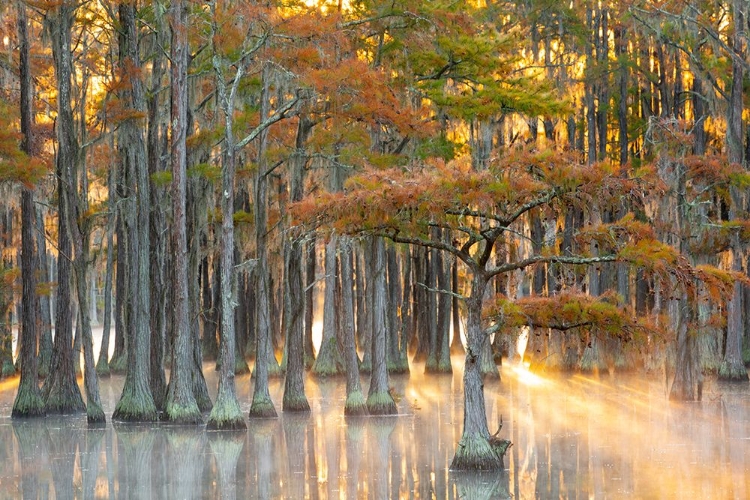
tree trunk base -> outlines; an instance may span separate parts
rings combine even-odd
[[[87,405],[87,422],[90,427],[104,426],[106,423],[106,418],[103,410],[100,405],[89,402]]]
[[[398,413],[397,406],[390,393],[386,391],[382,392],[378,392],[368,395],[367,402],[366,400],[367,409],[370,415],[394,415]]]
[[[343,375],[345,371],[343,358],[338,349],[337,340],[333,338],[326,343],[321,344],[321,348],[311,370],[311,374],[320,377],[331,377]]]
[[[344,412],[345,416],[364,416],[368,414],[367,403],[362,392],[357,390],[348,395],[345,404]]]
[[[38,390],[34,390],[33,384],[26,383],[20,385],[18,391],[11,414],[11,418],[31,418],[44,416],[45,412],[44,403]]]
[[[254,397],[252,403],[249,413],[249,418],[275,418],[278,416],[272,401],[270,399],[263,397]]]
[[[504,470],[503,459],[505,451],[510,444],[504,445],[492,445],[488,439],[478,435],[464,435],[459,443],[454,457],[450,466],[450,471],[479,471],[500,470]]]
[[[110,378],[111,374],[109,363],[108,361],[100,359],[100,360],[96,365],[95,369],[97,374],[100,378]]]
[[[86,408],[79,391],[77,385],[75,385],[75,390],[70,388],[66,389],[61,387],[62,382],[56,381],[50,392],[45,405],[45,410],[47,414],[72,414],[84,412]],[[75,381],[71,383],[75,384]]]
[[[749,380],[747,369],[742,362],[733,362],[723,361],[719,367],[718,376],[719,380],[737,382],[747,382]]]
[[[112,416],[112,421],[129,422],[154,422],[158,420],[158,416],[156,407],[153,401],[148,401],[148,398],[138,397],[132,394],[123,394],[118,402]]]
[[[127,356],[124,354],[120,355],[120,356],[112,358],[109,364],[110,372],[113,374],[125,374],[127,365]]]
[[[296,413],[311,412],[310,408],[309,403],[307,399],[304,394],[289,396],[285,392],[283,399],[282,406],[282,410],[286,412],[298,412]]]
[[[199,425],[203,423],[201,414],[196,403],[189,405],[183,405],[167,402],[165,413],[165,419],[167,422],[179,425]]]
[[[236,430],[246,430],[247,426],[238,403],[230,400],[222,401],[217,399],[216,403],[211,412],[206,423],[207,430],[231,431]]]

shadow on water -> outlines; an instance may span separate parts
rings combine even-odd
[[[488,420],[492,433],[503,419],[502,437],[514,441],[505,458],[505,472],[472,474],[447,471],[461,433],[463,419],[460,371],[451,376],[424,377],[417,366],[409,377],[394,377],[390,383],[398,404],[399,416],[347,418],[343,416],[344,381],[311,381],[307,386],[312,411],[305,415],[281,413],[277,419],[248,421],[248,431],[237,433],[207,432],[203,427],[176,427],[159,424],[109,424],[103,428],[89,429],[83,414],[13,422],[8,416],[13,393],[0,391],[0,427],[0,498],[96,498],[119,499],[171,498],[276,499],[380,498],[449,499],[558,498],[750,498],[750,387],[707,381],[702,403],[676,404],[666,400],[662,381],[639,375],[591,377],[579,375],[552,377],[503,366],[502,381],[487,381],[485,388]],[[251,396],[249,375],[236,377],[243,412],[247,412]],[[119,394],[122,380],[103,381],[103,393]],[[283,381],[272,381],[270,391],[279,408]],[[105,411],[110,415],[115,401],[104,397]]]

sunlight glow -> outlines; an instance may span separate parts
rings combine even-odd
[[[20,378],[14,376],[0,381],[0,393],[11,390],[15,391],[18,386]]]
[[[537,387],[541,386],[545,384],[545,379],[538,375],[530,371],[527,364],[519,364],[512,367],[512,371],[516,374],[517,379],[520,383],[524,385],[533,387]]]

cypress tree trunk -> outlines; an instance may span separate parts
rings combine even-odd
[[[303,242],[300,235],[293,233],[284,253],[285,261],[284,284],[284,319],[286,347],[288,357],[284,393],[282,406],[284,411],[297,411],[310,412],[310,407],[305,394],[304,381],[304,312],[305,308],[304,297],[300,292],[303,288]],[[312,122],[300,117],[296,140],[296,150],[290,161],[289,176],[290,202],[294,203],[302,200],[304,188],[304,168],[306,161],[304,147],[312,127]]]
[[[359,348],[363,351],[362,360],[360,364],[360,373],[366,373],[368,374],[372,372],[372,339],[373,331],[372,327],[373,323],[373,293],[372,266],[368,264],[366,257],[369,251],[361,247],[358,252],[354,253],[357,259],[357,275],[361,285],[363,294],[361,311],[362,315],[361,321],[358,316],[358,324],[355,333]]]
[[[438,270],[438,250],[431,247],[426,262],[426,271],[424,285],[427,289],[425,294],[426,298],[426,323],[422,326],[427,329],[428,334],[424,337],[428,342],[428,350],[425,365],[425,373],[430,373],[437,372],[437,363],[439,344],[439,334],[437,322],[438,309],[437,308],[437,298],[436,287]],[[433,229],[432,239],[439,240],[439,229]]]
[[[51,362],[53,345],[52,334],[51,303],[50,296],[46,294],[40,297],[40,333],[38,359],[38,374],[41,379],[48,376]],[[46,238],[42,231],[36,231],[37,252],[39,275],[39,283],[48,284],[50,276],[46,246]],[[37,227],[44,227],[41,209],[36,209],[36,215]]]
[[[258,161],[259,167],[254,177],[254,212],[257,259],[256,326],[256,339],[257,343],[255,368],[253,373],[255,385],[252,403],[249,414],[250,418],[276,417],[277,414],[270,396],[268,385],[269,369],[270,363],[277,364],[271,344],[272,329],[270,316],[271,312],[270,293],[271,293],[267,241],[267,175],[265,158],[267,135],[267,129],[259,134]],[[269,78],[268,67],[263,68],[263,87],[261,95],[261,120],[270,114]]]
[[[732,41],[734,56],[732,66],[732,82],[730,98],[727,111],[727,128],[726,139],[729,161],[744,165],[744,150],[742,125],[743,99],[744,54],[745,56],[744,38],[741,34],[746,30],[743,8],[744,1],[733,0],[733,14],[735,34]],[[742,339],[744,335],[742,313],[742,285],[736,281],[733,289],[733,293],[727,309],[727,337],[724,358],[719,368],[719,378],[725,380],[748,381],[747,370],[742,360]],[[730,220],[739,220],[747,195],[735,187],[730,187],[731,199]],[[742,248],[740,243],[739,234],[735,232],[731,237],[732,271],[742,271]]]
[[[187,72],[188,56],[187,33],[187,7],[184,0],[173,0],[169,10],[169,18],[172,35],[171,60],[171,102],[172,114],[171,147],[173,218],[172,226],[174,279],[173,284],[174,324],[175,336],[169,385],[167,393],[166,414],[167,420],[178,423],[200,423],[202,419],[192,390],[191,369],[191,333],[188,306],[188,271],[185,203],[186,205],[186,142],[187,120]]]
[[[128,322],[127,312],[129,299],[128,299],[126,274],[128,266],[127,261],[127,239],[124,228],[124,219],[126,215],[122,213],[123,207],[119,205],[116,220],[116,233],[117,249],[115,269],[115,344],[113,353],[109,363],[111,373],[120,374],[125,372],[127,350],[126,339],[126,333]],[[122,175],[123,166],[119,164],[116,185],[117,196],[114,202],[116,204],[125,196]]]
[[[167,132],[161,128],[163,120],[159,96],[159,92],[165,72],[165,57],[157,50],[152,62],[150,96],[147,101],[148,122],[147,135],[148,169],[149,177],[152,181],[149,188],[151,210],[149,215],[150,297],[150,314],[151,324],[150,347],[151,351],[150,362],[150,378],[149,382],[154,403],[159,413],[165,410],[167,387],[166,376],[164,368],[166,345],[167,313],[167,260],[166,251],[167,241],[164,230],[167,225],[166,216],[165,187],[153,181],[158,173],[165,173],[167,166],[166,161],[162,160],[166,148]],[[156,43],[166,46],[168,33],[163,13],[156,13]]]
[[[21,334],[19,340],[21,351],[20,359],[21,373],[18,389],[11,413],[11,418],[22,418],[40,416],[44,414],[44,405],[38,385],[37,362],[37,340],[39,333],[39,297],[36,290],[36,273],[39,260],[36,250],[33,224],[36,218],[32,190],[24,187],[21,193],[21,241],[22,301]],[[32,146],[33,142],[32,81],[29,60],[29,48],[26,11],[25,5],[19,0],[17,4],[17,25],[19,45],[19,65],[21,89],[20,96],[21,131],[23,135],[20,148],[29,156],[33,155]]]
[[[218,395],[207,422],[207,427],[211,429],[247,429],[236,395],[235,380],[235,358],[237,351],[236,346],[235,323],[236,289],[234,256],[235,252],[234,225],[235,191],[234,187],[236,171],[235,141],[232,127],[233,123],[234,99],[237,87],[242,75],[242,68],[238,69],[231,91],[227,93],[223,62],[214,51],[213,63],[216,76],[219,104],[223,114],[225,127],[224,140],[225,155],[223,159],[221,193],[221,230],[219,240],[221,303],[221,332],[220,345],[222,362],[219,381]],[[211,4],[213,18],[212,33],[214,36],[217,30],[215,4]],[[207,261],[204,265],[206,282],[208,277]]]
[[[338,238],[334,233],[326,245],[325,250],[325,284],[323,330],[320,348],[311,372],[318,377],[338,376],[342,374],[344,369],[344,361],[338,345],[337,324],[337,313],[335,303],[337,278],[336,273],[336,255],[338,244]]]
[[[129,290],[138,291],[133,293],[129,304],[132,330],[129,330],[129,347],[127,355],[127,371],[122,393],[113,413],[113,419],[123,421],[156,421],[157,412],[150,386],[150,330],[151,326],[149,240],[150,201],[148,167],[144,140],[140,125],[133,118],[121,122],[118,148],[128,185],[129,198],[127,202],[128,212],[125,222],[128,239],[127,249]],[[119,8],[119,22],[121,29],[119,48],[122,71],[132,68],[140,68],[135,6],[130,3],[120,3]],[[125,105],[137,113],[146,112],[145,94],[141,78],[131,76],[130,87],[121,97]]]
[[[354,327],[354,302],[353,291],[354,287],[353,278],[352,250],[349,238],[344,236],[340,241],[341,259],[342,307],[342,324],[344,340],[344,355],[346,366],[346,400],[344,410],[345,415],[350,416],[365,415],[367,411],[366,402],[360,384],[360,379]]]
[[[96,367],[97,372],[100,377],[110,377],[109,356],[109,351],[112,311],[112,289],[114,250],[114,232],[116,221],[116,216],[117,210],[114,205],[114,201],[116,197],[114,189],[114,177],[115,173],[112,169],[109,174],[109,185],[108,194],[110,202],[110,207],[109,216],[107,224],[107,243],[104,286],[104,312],[102,336],[98,361]]]
[[[410,246],[405,246],[403,258],[403,277],[402,298],[401,311],[399,357],[399,366],[403,373],[409,373],[410,369],[408,359],[408,340],[411,334],[413,310],[411,301],[412,295],[412,265],[411,250]]]
[[[452,290],[453,294],[452,299],[452,319],[453,335],[450,348],[450,352],[454,354],[464,354],[465,350],[461,338],[461,327],[459,305],[459,288],[458,265],[458,259],[454,259],[451,267],[452,281]]]
[[[45,382],[43,391],[47,413],[72,413],[83,411],[85,407],[76,381],[72,348],[71,285],[71,263],[72,251],[70,222],[74,218],[69,215],[73,209],[70,205],[72,196],[68,191],[78,184],[74,175],[78,152],[74,120],[71,107],[71,73],[72,69],[71,38],[71,31],[77,7],[66,2],[49,11],[46,19],[49,25],[58,91],[58,115],[56,130],[58,145],[56,171],[58,181],[59,205],[58,228],[58,274],[56,294],[56,313],[54,347],[50,375]]]
[[[385,247],[383,238],[375,237],[371,239],[371,259],[373,282],[373,295],[372,356],[373,364],[370,385],[366,404],[370,415],[383,415],[396,414],[398,410],[394,401],[389,392],[388,379],[388,373],[386,363],[386,329],[387,323],[386,316],[386,276]]]
[[[443,373],[452,373],[452,368],[450,354],[451,301],[451,297],[448,293],[451,287],[451,275],[450,263],[447,262],[442,252],[438,252],[437,261],[435,268],[438,273],[437,278],[437,287],[440,291],[437,297],[437,326],[439,341],[438,362],[437,371]],[[443,234],[443,240],[447,240],[447,234]]]
[[[387,249],[388,287],[389,304],[388,309],[388,342],[387,346],[388,352],[388,367],[389,373],[408,373],[408,359],[401,356],[402,350],[405,346],[402,323],[404,319],[405,306],[403,302],[402,281],[402,274],[400,269],[397,248],[393,245],[389,245]]]
[[[313,341],[314,301],[314,288],[316,268],[316,241],[314,236],[306,242],[305,251],[305,312],[304,327],[305,331],[304,356],[304,364],[306,369],[311,369],[315,360]]]
[[[201,279],[202,303],[203,332],[202,339],[202,355],[204,361],[216,361],[219,349],[217,341],[217,325],[219,317],[217,313],[217,303],[213,301],[214,295],[214,288],[211,287],[210,273],[211,275],[208,254],[202,258],[200,266]],[[216,257],[214,263],[213,269],[217,269]],[[218,274],[218,269],[214,274]]]
[[[479,365],[482,348],[487,339],[481,327],[481,306],[488,278],[477,272],[472,278],[471,293],[467,301],[467,342],[463,381],[464,385],[464,416],[463,433],[450,467],[451,470],[502,470],[504,449],[500,449],[490,443],[490,436],[487,423],[483,383]]]

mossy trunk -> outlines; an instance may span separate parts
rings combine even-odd
[[[472,279],[471,294],[467,300],[467,344],[463,378],[464,388],[464,416],[463,433],[450,467],[451,470],[503,470],[503,456],[490,442],[490,436],[487,423],[485,401],[483,390],[483,382],[479,364],[483,346],[487,341],[487,337],[481,326],[481,305],[488,279],[479,274],[475,274]]]
[[[172,117],[171,128],[172,201],[173,215],[172,228],[173,280],[174,340],[170,375],[165,412],[166,420],[174,423],[189,424],[202,423],[202,417],[192,390],[191,369],[192,358],[191,331],[188,306],[188,270],[186,224],[186,141],[187,119],[187,67],[189,54],[186,29],[187,15],[187,6],[184,0],[174,0],[169,9],[169,19],[173,35],[171,50],[171,99]]]
[[[394,400],[389,392],[388,375],[386,364],[386,278],[385,274],[386,270],[384,240],[379,237],[372,237],[371,242],[371,262],[373,274],[373,323],[372,354],[373,366],[370,385],[368,392],[367,405],[368,412],[372,415],[383,415],[396,414],[398,410]]]
[[[21,375],[18,390],[11,413],[11,418],[24,418],[40,416],[44,414],[44,405],[38,385],[37,360],[37,341],[40,331],[40,301],[37,292],[37,273],[39,260],[35,242],[34,227],[36,216],[33,190],[23,187],[21,193],[21,248],[22,314],[20,322],[20,355]],[[17,23],[19,42],[19,65],[21,89],[20,101],[22,141],[21,149],[29,155],[33,155],[32,146],[33,137],[32,78],[29,57],[29,43],[27,29],[26,6],[18,1],[17,8]]]
[[[292,238],[288,243],[285,254],[284,305],[284,319],[287,359],[285,386],[282,404],[284,411],[310,412],[310,408],[305,392],[304,380],[305,334],[303,321],[305,310],[304,295],[300,292],[303,288],[303,242],[300,234],[292,233]],[[289,178],[290,202],[299,202],[303,196],[304,167],[307,159],[304,150],[305,143],[313,125],[309,120],[301,118],[298,127],[296,142],[296,151],[290,161]]]
[[[35,265],[37,261],[35,250],[33,230],[34,211],[32,191],[24,188],[21,195],[22,225],[22,301],[25,306],[22,311],[20,335],[21,352],[20,356],[21,366],[21,375],[18,389],[11,413],[11,418],[26,418],[44,415],[44,405],[38,385],[36,346],[36,342],[38,330],[37,307],[39,298],[36,294],[36,270]],[[19,32],[22,25],[24,32],[26,27],[25,14],[25,7],[19,6]]]
[[[157,412],[150,386],[150,336],[151,321],[149,212],[150,206],[148,167],[144,138],[139,124],[132,120],[124,120],[119,129],[119,150],[122,166],[125,170],[126,187],[130,197],[124,201],[126,208],[125,225],[128,238],[126,247],[119,250],[128,252],[128,288],[137,291],[128,302],[131,328],[126,334],[128,338],[127,370],[122,394],[113,414],[113,420],[154,422],[157,418]],[[136,13],[134,4],[120,4],[118,8],[121,31],[119,47],[121,64],[140,67],[136,22]],[[145,113],[146,109],[144,86],[142,79],[134,79],[131,87],[120,97],[134,110]]]
[[[733,293],[731,298],[727,305],[727,332],[725,352],[724,357],[718,371],[719,379],[729,381],[744,382],[748,381],[748,373],[742,359],[742,340],[743,334],[742,323],[742,284],[736,281],[733,286]],[[740,260],[739,252],[733,250],[733,270],[740,270],[739,258]],[[739,246],[738,241],[735,245]]]
[[[256,336],[257,342],[255,367],[253,371],[254,381],[254,391],[249,416],[253,418],[275,418],[277,414],[269,393],[268,381],[270,364],[277,364],[271,344],[272,327],[271,322],[271,288],[267,241],[267,181],[265,156],[267,137],[267,129],[259,134],[258,161],[259,167],[254,177],[254,200],[255,236],[257,253],[256,324]],[[265,66],[262,73],[263,85],[261,96],[261,117],[267,117],[270,112],[269,70]]]
[[[363,415],[367,413],[366,402],[360,385],[359,362],[356,350],[356,345],[354,325],[354,299],[353,292],[354,286],[351,243],[347,237],[342,237],[340,246],[341,250],[342,318],[342,324],[344,339],[344,355],[346,366],[346,399],[344,413],[348,416]]]
[[[236,160],[232,122],[233,106],[224,83],[222,63],[217,56],[214,60],[214,68],[221,80],[218,86],[219,102],[223,112],[226,126],[225,135],[225,145],[226,151],[222,168],[221,224],[220,228],[219,255],[220,261],[219,265],[220,273],[219,284],[221,288],[221,332],[220,347],[223,364],[220,371],[218,395],[207,422],[207,429],[244,430],[246,426],[236,395],[235,378],[235,357],[237,353],[235,327],[236,286],[234,257],[235,251],[234,222],[234,187],[236,167]],[[206,280],[209,274],[205,272]]]
[[[71,106],[71,68],[71,32],[77,6],[65,3],[50,13],[48,18],[58,92],[58,119],[56,129],[58,143],[56,173],[59,199],[58,236],[58,256],[72,256],[71,223],[74,218],[71,203],[74,194],[69,191],[78,185],[74,175],[79,152],[75,133],[76,129]],[[72,332],[71,300],[72,266],[69,258],[61,257],[58,262],[58,270],[56,294],[56,315],[53,354],[50,376],[46,379],[43,391],[47,413],[76,413],[85,409],[75,375]]]

